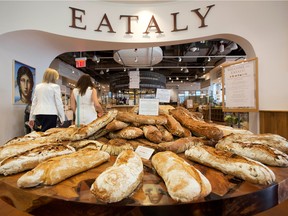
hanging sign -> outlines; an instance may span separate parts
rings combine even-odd
[[[79,58],[75,58],[76,66],[76,68],[81,68],[86,67],[86,62],[87,58],[85,57],[81,57]]]

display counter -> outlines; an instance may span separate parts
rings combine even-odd
[[[19,210],[35,215],[47,216],[50,215],[70,215],[68,216],[88,215],[170,215],[252,215],[271,208],[288,199],[288,168],[270,167],[274,172],[276,177],[276,182],[268,186],[249,183],[205,166],[186,160],[204,174],[210,182],[212,186],[212,190],[211,194],[204,198],[190,203],[178,203],[171,199],[166,189],[164,182],[157,174],[149,161],[144,161],[144,177],[142,182],[132,195],[118,203],[108,204],[102,203],[96,199],[94,195],[90,192],[90,186],[98,175],[115,162],[115,157],[111,156],[110,161],[92,169],[72,177],[54,186],[43,186],[27,189],[21,189],[17,187],[17,180],[23,173],[5,177],[0,177],[0,198]]]

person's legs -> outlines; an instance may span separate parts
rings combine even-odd
[[[36,121],[38,121],[40,126],[39,130],[43,132],[44,132],[49,129],[51,128],[55,128],[57,124],[57,115],[36,115]]]

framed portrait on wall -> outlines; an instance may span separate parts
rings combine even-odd
[[[33,94],[35,80],[36,70],[35,68],[15,60],[13,62],[13,86],[12,84],[13,92],[12,96],[13,102],[13,104],[18,105],[24,105],[31,104],[32,100],[32,92]]]

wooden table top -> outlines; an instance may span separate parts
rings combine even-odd
[[[108,167],[113,165],[116,157],[111,156],[109,161],[95,168],[74,176],[53,186],[43,186],[27,189],[22,189],[17,187],[17,180],[23,173],[5,177],[0,175],[0,198],[14,206],[19,210],[30,213],[34,215],[61,215],[88,215],[92,213],[96,215],[115,215],[116,213],[122,215],[177,215],[181,214],[190,215],[249,215],[257,213],[273,207],[282,202],[288,199],[288,168],[270,167],[276,175],[276,182],[268,186],[249,183],[211,168],[195,163],[186,159],[187,162],[193,165],[206,176],[212,186],[212,190],[211,194],[204,198],[190,203],[178,203],[171,199],[162,180],[153,169],[150,161],[144,161],[144,168],[145,174],[142,182],[132,195],[118,203],[108,204],[102,203],[96,199],[94,195],[90,192],[90,187],[100,173]]]

